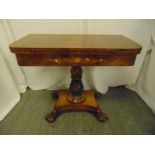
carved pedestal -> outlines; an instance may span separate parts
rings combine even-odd
[[[46,120],[50,123],[51,123],[56,120],[57,117],[64,112],[69,111],[85,111],[89,112],[95,116],[96,116],[97,119],[102,122],[106,120],[107,118],[107,117],[99,108],[99,106],[95,98],[96,97],[100,94],[93,90],[84,91],[83,89],[82,76],[82,68],[78,66],[73,66],[71,69],[71,80],[72,78],[70,85],[69,90],[62,90],[57,93],[54,94],[54,97],[58,97],[58,99],[54,105],[54,107],[53,111],[46,116]]]

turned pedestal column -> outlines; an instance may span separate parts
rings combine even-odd
[[[107,116],[100,110],[95,98],[96,92],[97,91],[92,90],[84,91],[82,80],[82,68],[79,66],[73,66],[71,69],[71,81],[70,86],[68,90],[62,90],[55,93],[54,96],[58,99],[54,105],[54,107],[53,111],[46,116],[46,120],[50,123],[51,123],[56,120],[57,117],[64,112],[69,111],[85,111],[89,112],[95,116],[98,120],[103,122],[104,121],[107,119]]]

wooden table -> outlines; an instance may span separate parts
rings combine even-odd
[[[138,53],[140,53],[142,47],[138,44],[127,38],[121,35],[63,35],[41,34],[31,34],[23,38],[12,43],[9,47],[12,52],[16,54],[17,61],[20,66],[71,66],[71,82],[68,90],[61,90],[55,93],[54,95],[57,99],[52,112],[45,117],[48,122],[54,122],[58,116],[62,113],[66,111],[86,111],[91,113],[96,116],[99,121],[106,121],[107,117],[100,109],[95,97],[97,96],[96,91],[90,90],[84,91],[82,80],[82,70],[81,66],[129,66],[134,65],[135,60]]]

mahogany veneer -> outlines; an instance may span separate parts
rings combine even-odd
[[[82,110],[90,112],[96,116],[100,121],[106,121],[107,117],[99,108],[99,106],[95,98],[95,92],[91,90],[89,91],[84,91],[82,81],[82,71],[81,66],[130,66],[134,65],[136,57],[140,52],[142,47],[138,44],[129,39],[124,36],[120,35],[77,35],[39,34],[31,34],[21,39],[16,41],[9,46],[11,52],[15,53],[17,58],[18,64],[21,66],[72,66],[71,73],[71,78],[72,78],[69,90],[65,90],[55,93],[55,95],[58,99],[54,106],[53,112],[47,115],[45,119],[49,122],[52,122],[58,117],[60,113],[70,110]]]

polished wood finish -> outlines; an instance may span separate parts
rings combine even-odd
[[[127,38],[121,35],[61,35],[39,34],[31,34],[9,45],[9,47],[12,52],[16,54],[17,59],[19,66],[72,66],[71,73],[71,82],[69,90],[65,90],[57,92],[55,92],[53,96],[57,99],[52,112],[46,116],[46,120],[51,123],[51,122],[55,121],[58,116],[62,113],[66,111],[74,111],[78,110],[87,111],[95,115],[99,121],[106,121],[107,117],[100,109],[96,101],[96,97],[101,95],[97,92],[92,90],[86,91],[83,90],[82,77],[82,71],[81,66],[129,66],[134,65],[135,60],[138,53],[140,53],[142,47],[138,44]]]
[[[71,80],[69,88],[69,93],[67,98],[69,102],[74,103],[72,104],[76,104],[84,102],[86,99],[86,97],[83,89],[84,89],[82,81],[82,68],[79,66],[73,66],[71,69]]]
[[[133,65],[137,54],[140,53],[141,47],[140,45],[123,36],[119,35],[63,35],[35,34],[31,34],[9,45],[11,51],[16,54],[17,60],[19,65],[24,66],[80,66],[78,65],[85,66],[129,66]]]
[[[95,116],[99,121],[103,122],[108,119],[108,118],[105,113],[102,112],[99,107],[98,103],[96,102],[96,98],[98,98],[101,94],[98,92],[94,90],[85,91],[83,90],[82,75],[82,68],[79,66],[72,66],[71,71],[71,82],[69,88],[69,90],[63,90],[56,92],[53,93],[53,97],[57,99],[58,99],[54,106],[53,111],[46,116],[46,120],[50,123],[54,122],[58,116],[64,112],[69,111],[85,111],[89,112]]]
[[[59,98],[54,105],[53,111],[46,116],[46,120],[50,123],[54,122],[57,118],[58,116],[64,112],[69,111],[85,111],[89,112],[95,116],[99,121],[103,122],[108,119],[108,118],[105,113],[102,112],[99,107],[98,103],[96,101],[95,96],[95,92],[92,90],[88,90],[84,92],[86,96],[86,100],[83,102],[79,104],[73,104],[67,100],[68,94],[69,96],[69,91],[67,90],[63,90],[59,91]]]
[[[136,54],[110,54],[106,53],[108,54],[99,55],[97,54],[93,56],[88,54],[84,56],[76,55],[71,56],[69,55],[57,55],[57,56],[49,54],[16,54],[17,60],[19,65],[22,66],[132,66],[134,63],[136,58]]]
[[[142,47],[140,45],[125,37],[126,36],[118,35],[68,35],[61,35],[55,34],[57,35],[43,34],[31,34],[21,39],[14,42],[14,43],[10,44],[10,50],[14,52],[20,54],[24,53],[23,54],[27,53],[32,54],[32,53],[37,54],[44,54],[42,53],[51,54],[59,54],[57,53],[64,54],[73,54],[76,52],[75,51],[80,54],[92,54],[97,52],[99,55],[99,50],[101,54],[102,53],[108,52],[113,52],[117,53],[119,49],[120,54],[122,52],[139,53],[139,49]],[[97,51],[95,50],[93,49],[97,49]]]

